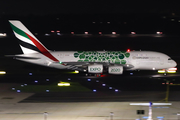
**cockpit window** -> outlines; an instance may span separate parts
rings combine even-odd
[[[170,58],[168,58],[168,60],[173,60]]]

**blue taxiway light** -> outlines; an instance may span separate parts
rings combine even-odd
[[[22,91],[18,90],[16,91],[19,93]]]
[[[38,81],[36,80],[33,82],[38,83]]]
[[[96,92],[96,89],[94,89],[93,92]]]
[[[29,75],[32,75],[32,73],[29,73]]]

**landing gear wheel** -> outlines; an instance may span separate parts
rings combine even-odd
[[[101,74],[95,74],[96,77],[101,77]]]

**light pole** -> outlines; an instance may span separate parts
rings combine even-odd
[[[147,120],[153,120],[152,117],[152,102],[150,102],[149,105],[149,115]]]
[[[110,120],[113,120],[113,117],[114,113],[112,112],[110,112]]]
[[[48,113],[46,112],[44,112],[44,120],[47,120],[47,117]]]
[[[180,112],[177,113],[178,120],[180,120]]]

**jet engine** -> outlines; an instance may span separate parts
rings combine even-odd
[[[103,71],[103,65],[99,64],[95,64],[93,65],[89,65],[88,68],[88,73],[102,73]]]
[[[108,70],[109,74],[123,74],[123,66],[109,66]]]

